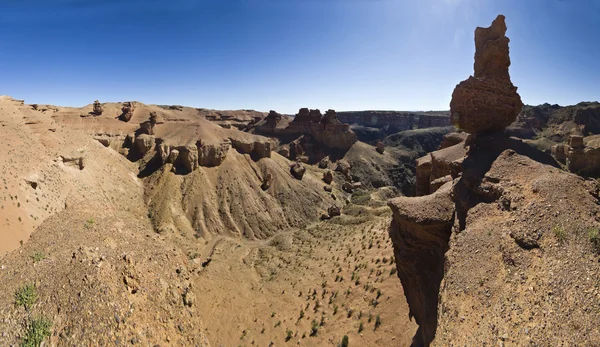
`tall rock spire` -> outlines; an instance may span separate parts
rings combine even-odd
[[[477,27],[475,31],[475,40],[474,75],[458,84],[454,90],[450,104],[452,124],[469,133],[481,133],[502,131],[515,120],[522,108],[523,104],[515,86],[511,82],[509,72],[510,61],[508,44],[510,40],[505,35],[507,29],[504,15],[498,15],[489,28]]]

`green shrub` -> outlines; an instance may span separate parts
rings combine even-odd
[[[381,322],[380,315],[377,315],[375,320],[375,324],[374,329],[375,331],[381,324]]]
[[[31,307],[37,298],[37,294],[34,285],[28,284],[18,289],[15,293],[15,302],[17,306],[24,306],[27,310]]]
[[[552,231],[557,241],[561,244],[565,242],[566,240],[566,231],[564,227],[562,226],[555,226]]]
[[[35,263],[36,263],[46,258],[46,254],[42,252],[36,252],[33,256],[32,254],[32,258],[34,262]]]
[[[344,335],[341,342],[339,346],[342,347],[348,347],[349,345],[349,339],[347,335]]]
[[[22,342],[22,347],[39,347],[43,340],[51,335],[52,322],[48,319],[44,317],[38,317],[33,319],[29,322],[28,327]]]
[[[313,320],[312,323],[310,336],[316,336],[318,332],[319,326],[318,322],[315,320]]]
[[[599,252],[600,252],[600,232],[599,230],[594,228],[595,229],[591,229],[588,233],[588,236],[594,250],[594,251]]]

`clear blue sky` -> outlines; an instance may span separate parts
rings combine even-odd
[[[512,62],[510,74],[526,104],[550,103],[567,104],[600,99],[600,0],[417,0],[403,1],[369,0],[163,0],[0,0],[0,92],[34,103],[80,106],[98,99],[102,101],[136,100],[156,104],[176,104],[219,109],[246,108],[294,113],[301,107],[344,110],[375,109],[416,110],[447,109],[454,86],[472,74],[474,48],[473,33],[476,26],[488,26],[498,13],[506,14]]]

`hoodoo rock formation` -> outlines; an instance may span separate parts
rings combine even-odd
[[[103,113],[103,109],[101,103],[97,100],[95,100],[93,104],[93,114],[98,116],[102,114]]]
[[[119,117],[119,119],[125,122],[129,122],[131,120],[135,106],[133,102],[126,102],[122,108],[122,113]]]
[[[452,95],[452,99],[450,104],[452,124],[469,133],[478,133],[502,131],[515,120],[522,108],[523,104],[515,86],[511,82],[508,70],[510,65],[509,50],[508,44],[509,40],[505,35],[507,29],[504,15],[499,15],[489,28],[475,28],[475,52],[474,75],[457,85]]]
[[[481,202],[490,202],[499,198],[500,193],[489,188],[483,177],[496,157],[507,148],[532,157],[538,156],[550,163],[552,159],[538,155],[534,150],[518,140],[508,139],[501,132],[514,121],[522,106],[520,98],[510,80],[508,69],[510,62],[508,54],[508,38],[504,36],[506,29],[503,16],[499,15],[493,22],[491,28],[476,28],[475,33],[475,74],[459,84],[454,90],[450,104],[452,123],[472,135],[465,139],[464,135],[448,136],[443,146],[448,146],[417,160],[417,194],[426,196],[411,198],[402,197],[390,200],[388,204],[394,215],[389,231],[393,243],[398,273],[403,286],[410,309],[410,315],[415,317],[419,328],[413,339],[413,346],[429,346],[435,337],[438,324],[438,302],[439,290],[444,274],[445,255],[453,228],[465,229],[467,211]]]

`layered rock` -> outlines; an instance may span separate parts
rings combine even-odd
[[[410,310],[410,318],[414,317],[419,327],[414,337],[412,346],[428,346],[434,339],[437,327],[438,295],[441,281],[444,275],[444,255],[448,248],[448,242],[450,237],[455,216],[455,209],[452,197],[452,185],[450,181],[432,195],[414,198],[401,197],[389,200],[388,205],[394,214],[389,230],[394,247],[394,255],[398,272]]]
[[[510,65],[509,50],[508,46],[509,40],[505,35],[506,31],[505,16],[499,15],[489,28],[475,28],[475,44],[476,50],[475,54],[474,75],[457,85],[452,95],[452,99],[450,104],[452,124],[469,133],[479,133],[503,131],[506,127],[513,123],[523,106],[516,88],[511,82],[508,70]]]

